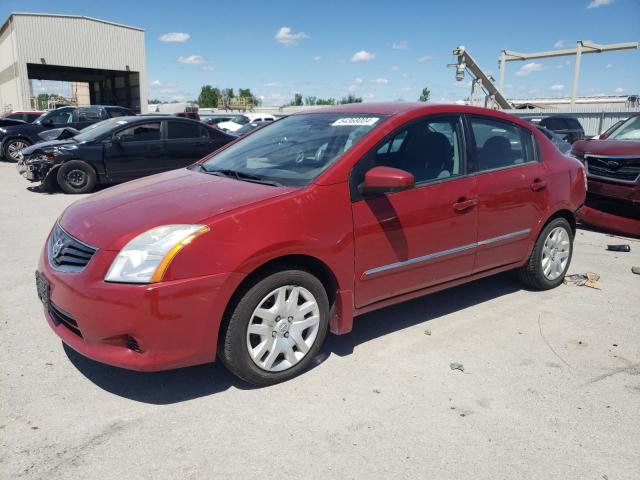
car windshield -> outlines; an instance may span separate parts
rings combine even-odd
[[[615,130],[611,133],[607,139],[612,140],[640,140],[640,116],[636,116],[629,119]]]
[[[243,125],[250,122],[249,118],[243,115],[239,115],[234,117],[231,120],[232,122]]]
[[[324,114],[314,113],[289,116],[262,128],[210,158],[201,167],[206,172],[219,172],[223,174],[230,172],[238,178],[242,175],[290,186],[302,186],[311,182],[360,140],[373,128],[379,124],[384,117],[377,115],[367,115],[336,113]]]
[[[120,118],[113,118],[101,121],[84,128],[73,139],[78,142],[82,142],[93,141],[105,134],[109,133],[111,131],[116,127],[121,125],[125,125],[127,121]]]

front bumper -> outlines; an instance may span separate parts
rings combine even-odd
[[[54,165],[52,162],[40,157],[34,158],[24,158],[19,161],[16,166],[17,171],[26,179],[32,182],[43,181]]]
[[[97,361],[124,368],[141,371],[159,371],[215,361],[219,325],[232,291],[240,274],[226,273],[190,279],[143,285],[108,283],[101,280],[117,253],[99,250],[81,273],[60,272],[51,268],[45,247],[40,259],[38,271],[49,283],[49,306],[45,306],[45,315],[50,327],[66,344],[81,354]]]
[[[640,184],[621,184],[605,182],[589,179],[586,203],[578,212],[578,220],[586,224],[606,230],[634,236],[640,236]]]

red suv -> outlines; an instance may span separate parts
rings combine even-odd
[[[232,372],[250,383],[264,385],[284,381],[302,372],[319,350],[328,329],[337,335],[349,332],[356,315],[506,270],[518,269],[521,279],[533,288],[546,289],[560,285],[571,260],[576,211],[585,199],[585,177],[582,163],[561,154],[547,138],[532,125],[508,114],[472,107],[401,103],[345,105],[289,116],[237,140],[191,167],[159,174],[102,191],[70,206],[58,219],[44,247],[35,278],[50,327],[73,349],[98,361],[135,370],[161,370],[215,361],[216,353]]]
[[[606,132],[597,139],[588,139],[573,143],[571,155],[584,162],[587,171],[588,185],[588,192],[585,205],[579,212],[580,221],[601,228],[629,235],[640,236],[640,115],[634,115],[614,129]]]

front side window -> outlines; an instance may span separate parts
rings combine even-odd
[[[122,142],[153,141],[160,140],[161,136],[160,129],[161,122],[154,122],[134,126],[124,129],[117,133],[118,139]]]
[[[626,121],[616,129],[613,132],[608,138],[614,140],[640,140],[640,116],[636,116],[631,118]]]
[[[63,109],[65,110],[55,111],[51,112],[42,116],[41,119],[45,119],[50,120],[55,125],[61,125],[69,123],[72,123],[72,119],[73,115],[71,109]]]
[[[533,140],[530,132],[519,126],[508,122],[482,117],[469,117],[475,144],[477,171],[485,171],[512,166],[534,161],[533,146]]]
[[[384,116],[341,113],[314,113],[293,115],[268,125],[260,129],[212,157],[202,165],[203,171],[211,173],[217,172],[222,174],[230,171],[285,185],[302,186],[310,183],[364,137],[369,132],[383,121]]]
[[[199,123],[183,122],[178,122],[168,121],[168,139],[178,139],[199,138],[201,132]]]
[[[356,186],[364,180],[364,173],[375,166],[387,166],[402,169],[414,175],[416,184],[435,181],[458,176],[463,173],[462,159],[460,118],[456,116],[445,116],[426,119],[402,128],[396,132],[381,146],[364,157],[354,171],[354,176],[352,182]]]

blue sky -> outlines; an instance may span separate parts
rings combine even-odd
[[[455,83],[453,70],[445,67],[454,61],[451,50],[460,44],[465,45],[482,67],[498,76],[497,59],[502,49],[530,52],[575,46],[576,40],[591,40],[598,43],[640,41],[640,0],[587,0],[485,1],[353,0],[292,1],[286,0],[229,2],[184,0],[180,2],[161,0],[147,1],[3,0],[0,5],[0,16],[5,18],[12,12],[40,12],[84,15],[145,28],[149,96],[163,99],[194,100],[203,84],[225,87],[249,87],[268,105],[279,105],[289,101],[294,92],[321,97],[341,97],[353,92],[366,100],[416,100],[425,84],[430,88],[432,101],[449,101],[464,98],[470,92],[466,82]],[[640,93],[640,50],[584,55],[578,95]],[[508,63],[505,93],[514,98],[568,95],[571,87],[574,57],[561,58],[533,61],[534,65],[521,69],[527,62]]]

